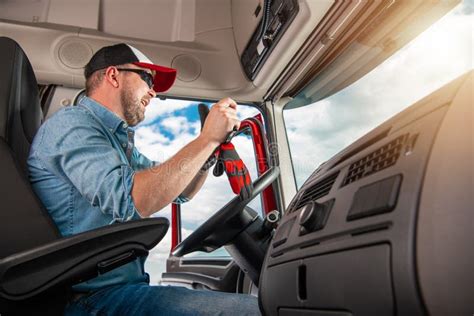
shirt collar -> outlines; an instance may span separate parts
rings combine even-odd
[[[128,128],[128,124],[113,112],[108,109],[96,101],[86,96],[80,99],[79,104],[85,107],[95,114],[104,124],[111,132],[115,132],[120,126],[125,130],[129,129]]]

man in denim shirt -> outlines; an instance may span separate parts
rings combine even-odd
[[[170,88],[176,78],[176,70],[156,65],[134,47],[124,44],[118,44],[100,49],[85,67],[86,95],[77,106],[60,110],[41,126],[32,145],[28,162],[30,178],[33,188],[52,217],[64,237],[114,223],[147,217],[160,210],[173,201],[183,202],[193,197],[203,184],[207,174],[198,173],[206,160],[234,127],[239,127],[236,111],[236,103],[230,98],[221,100],[212,107],[200,135],[163,164],[156,164],[138,152],[133,143],[134,135],[131,128],[143,120],[146,107],[157,92],[165,91]],[[134,314],[212,315],[220,313],[240,315],[258,314],[257,299],[251,296],[207,291],[195,291],[177,287],[150,286],[148,274],[144,271],[144,257],[90,280],[74,286],[73,290],[79,295],[67,305],[65,313],[69,315],[106,314]]]

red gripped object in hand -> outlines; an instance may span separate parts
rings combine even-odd
[[[249,172],[245,165],[239,156],[233,144],[229,142],[227,143],[221,144],[217,150],[217,162],[213,172],[214,176],[219,176],[223,174],[224,170],[228,178],[232,189],[234,193],[240,195],[244,199],[250,198],[253,187]]]
[[[232,189],[234,193],[239,195],[244,199],[250,198],[253,187],[248,170],[236,151],[234,146],[230,141],[237,131],[235,127],[234,129],[228,136],[224,143],[220,145],[212,155],[208,159],[201,170],[208,170],[215,162],[216,164],[213,173],[216,177],[221,176],[225,171],[228,177]],[[198,105],[198,109],[201,122],[201,131],[210,109],[204,104],[202,103]]]

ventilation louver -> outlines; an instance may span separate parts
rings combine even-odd
[[[339,171],[327,177],[304,189],[304,191],[301,195],[296,201],[290,209],[292,210],[296,210],[300,208],[306,204],[310,201],[314,201],[330,193],[330,191],[339,173]]]
[[[367,176],[389,167],[395,164],[400,156],[401,151],[404,145],[409,138],[409,134],[403,134],[389,143],[380,148],[350,165],[348,173],[344,179],[341,187],[347,185]]]

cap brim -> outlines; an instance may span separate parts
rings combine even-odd
[[[155,71],[156,73],[154,77],[154,83],[153,90],[158,93],[158,92],[162,92],[166,91],[171,88],[171,87],[175,81],[177,74],[177,70],[173,68],[170,68],[153,64],[140,62],[134,62],[134,64],[140,67],[150,69]]]

